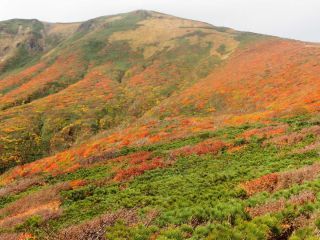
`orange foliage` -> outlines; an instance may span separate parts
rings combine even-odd
[[[243,189],[247,192],[248,195],[252,195],[256,193],[265,191],[272,192],[280,189],[287,188],[295,184],[302,184],[303,182],[315,179],[320,172],[320,164],[312,164],[314,165],[304,167],[294,170],[286,172],[268,174],[259,178],[246,182],[241,185]]]
[[[179,149],[175,150],[174,149],[171,154],[174,158],[175,157],[182,155],[185,155],[183,156],[194,154],[201,155],[209,153],[216,154],[227,146],[224,142],[220,141],[216,141],[208,140],[209,141],[205,141],[193,146],[189,146],[183,147]]]
[[[144,161],[142,160],[139,165],[137,163],[132,166],[129,166],[128,168],[120,170],[117,171],[115,176],[114,179],[116,181],[123,181],[131,179],[133,177],[141,175],[145,172],[151,170],[164,167],[166,165],[165,164],[161,158],[155,158],[149,161]]]
[[[129,160],[129,162],[131,165],[135,165],[143,163],[145,161],[149,160],[151,157],[151,152],[137,152],[139,153],[135,153],[128,156]]]
[[[261,128],[248,130],[240,135],[240,137],[242,137],[246,139],[248,139],[253,136],[260,137],[258,138],[264,137],[269,138],[273,136],[278,135],[285,133],[288,127],[287,125],[282,125],[280,126],[272,126]]]
[[[294,113],[299,109],[306,111],[319,111],[320,99],[320,83],[319,78],[320,66],[319,64],[320,48],[316,46],[308,46],[304,43],[300,42],[277,39],[265,39],[251,44],[243,48],[241,48],[227,59],[223,65],[213,71],[210,75],[187,88],[180,93],[172,97],[163,105],[159,106],[159,110],[165,108],[169,108],[172,115],[181,115],[185,106],[189,105],[198,106],[199,109],[206,105],[209,112],[213,108],[215,109],[214,116],[224,119],[224,124],[237,124],[256,121],[264,121],[271,117]],[[178,113],[172,110],[178,108]]]
[[[237,152],[245,148],[246,146],[247,145],[243,145],[239,146],[235,146],[231,147],[227,150],[228,153],[232,153]]]
[[[2,176],[1,182],[6,184],[18,178],[23,177],[33,176],[37,174],[48,173],[54,176],[64,173],[71,172],[79,168],[80,168],[80,164],[75,161],[74,153],[71,151],[63,152],[51,157],[46,158],[30,163],[20,166],[18,166],[7,172],[8,173]]]
[[[156,120],[158,121],[152,120],[142,125],[129,127],[124,130],[115,132],[104,138],[99,139],[69,150],[65,151],[53,156],[38,160],[37,161],[13,168],[0,177],[0,184],[6,184],[20,177],[31,176],[44,173],[52,175],[57,175],[74,171],[80,168],[83,159],[98,157],[103,153],[118,150],[125,146],[138,146],[157,143],[163,141],[168,141],[185,137],[198,132],[201,132],[215,129],[212,118],[194,118],[166,118],[166,127],[162,129],[158,126],[162,124],[162,121]],[[215,152],[215,147],[219,148],[219,143],[208,143],[207,146],[199,146],[199,154],[202,151],[210,151]],[[87,83],[86,77],[85,79],[74,85]],[[66,91],[70,91],[76,86],[71,86]],[[51,101],[51,96],[45,98]],[[152,132],[152,136],[148,135]]]
[[[38,73],[41,69],[45,67],[45,64],[43,63],[39,63],[22,71],[16,74],[10,75],[7,77],[6,77],[0,81],[0,91],[11,87],[18,86],[24,83],[27,79],[32,77],[34,74]]]
[[[17,240],[30,240],[35,239],[31,233],[22,233],[19,237],[19,239]]]
[[[136,176],[142,175],[144,172],[158,168],[160,168],[164,167],[168,165],[168,163],[166,163],[159,157],[152,158],[151,153],[152,152],[138,152],[136,153],[130,154],[126,156],[122,156],[111,160],[110,162],[115,163],[117,163],[115,168],[113,170],[115,176],[114,176],[113,180],[118,181],[123,181],[128,180]]]
[[[277,185],[279,174],[275,173],[271,173],[271,174],[266,175],[254,180],[249,181],[245,183],[242,185],[243,189],[248,193],[246,194],[252,195],[259,192],[265,191],[272,192],[275,188],[276,184]]]
[[[74,180],[69,183],[72,189],[75,189],[86,185],[86,181],[82,179],[77,179],[79,180]]]
[[[58,79],[63,76],[66,77],[74,77],[76,74],[76,70],[84,68],[82,64],[78,60],[76,55],[70,55],[68,56],[63,56],[59,57],[55,63],[45,69],[40,73],[36,75],[28,81],[23,84],[17,88],[11,91],[2,97],[0,99],[2,104],[8,103],[12,103],[18,100],[25,99],[30,95],[37,91],[44,89],[45,85]],[[33,67],[37,69],[44,66],[38,66]]]
[[[265,145],[269,143],[275,144],[281,146],[285,145],[289,145],[297,143],[303,140],[307,135],[311,134],[315,136],[320,136],[320,126],[314,126],[307,128],[303,129],[299,132],[291,133],[286,135],[275,137],[271,139],[264,142],[264,146]]]

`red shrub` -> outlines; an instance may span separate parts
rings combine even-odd
[[[242,137],[246,139],[248,139],[253,136],[270,138],[270,137],[281,134],[285,133],[288,127],[287,125],[283,125],[279,126],[272,126],[256,129],[252,129],[245,132],[240,135]]]
[[[271,192],[278,191],[276,190],[287,188],[295,184],[302,184],[303,182],[312,180],[316,178],[320,171],[320,164],[312,164],[314,165],[304,167],[294,170],[286,172],[278,173],[274,173],[263,176],[257,179],[252,180],[242,184],[242,188],[248,193],[246,194],[252,195],[256,193],[264,191]]]
[[[115,181],[121,181],[128,180],[133,177],[136,176],[142,175],[144,172],[155,169],[164,167],[165,165],[161,158],[155,158],[149,161],[142,161],[140,165],[135,164],[134,166],[129,166],[128,168],[124,169],[118,170],[114,178]]]
[[[151,155],[151,152],[137,152],[139,153],[135,153],[127,156],[130,161],[130,164],[132,164],[136,165],[141,163],[149,159],[150,159]]]
[[[243,189],[248,193],[246,194],[252,195],[259,192],[265,191],[272,192],[275,188],[277,185],[279,174],[275,173],[272,173],[261,177],[257,179],[252,180],[247,182],[242,185]]]
[[[209,153],[216,154],[227,146],[224,142],[220,141],[212,141],[208,140],[210,141],[205,141],[193,146],[188,146],[180,148],[181,149],[174,150],[171,152],[171,156],[175,158],[175,157],[180,156],[185,156],[194,154],[199,155],[201,155]]]

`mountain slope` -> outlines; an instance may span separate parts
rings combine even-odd
[[[318,215],[317,206],[319,145],[320,77],[320,45],[243,32],[149,11],[136,11],[128,13],[98,18],[81,23],[59,24],[43,23],[36,20],[16,20],[0,22],[1,63],[0,70],[0,183],[0,239],[27,238],[31,234],[40,239],[87,239],[89,235],[101,239],[206,239],[241,239],[248,235],[253,239],[259,235],[261,239],[287,239],[298,234],[301,229],[311,236],[316,227]],[[87,221],[89,225],[77,225],[80,221]],[[27,202],[23,209],[17,208],[23,202]],[[96,217],[103,215],[102,221]]]
[[[14,69],[23,67],[29,64],[33,61],[33,64],[44,53],[49,51],[70,36],[80,24],[50,24],[41,22],[35,19],[31,20],[14,19],[12,20],[4,21],[0,23],[0,41],[1,46],[0,53],[0,73],[4,73]]]
[[[1,138],[0,143],[5,150],[1,152],[1,158],[9,164],[16,162],[29,162],[46,155],[55,153],[87,139],[97,133],[140,118],[143,114],[180,89],[190,86],[199,79],[208,75],[211,70],[230,56],[241,41],[234,39],[239,35],[236,31],[212,27],[207,24],[180,19],[165,15],[151,12],[139,11],[133,13],[95,19],[81,24],[74,34],[44,55],[36,64],[20,71],[4,76],[0,84],[1,97],[0,106],[3,110],[0,116],[1,120]],[[36,149],[31,151],[27,151],[24,147]],[[145,39],[146,32],[153,32]]]
[[[244,118],[243,122],[250,120],[251,115],[254,119],[267,118],[298,112],[312,112],[319,111],[319,93],[320,85],[318,73],[320,69],[319,60],[320,50],[319,46],[306,43],[276,39],[274,40],[261,41],[238,51],[233,55],[220,67],[214,71],[207,77],[198,81],[198,82],[177,95],[167,99],[164,106],[159,106],[161,113],[161,109],[169,109],[168,114],[176,111],[180,114],[199,114],[199,112],[204,112],[213,111],[217,118],[222,115],[231,115],[229,121]],[[177,106],[178,110],[171,110]],[[193,105],[193,109],[189,108]]]

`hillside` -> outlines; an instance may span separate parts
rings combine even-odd
[[[320,131],[320,45],[239,31],[150,11],[139,11],[97,18],[81,23],[44,23],[37,20],[11,20],[0,23],[0,239],[128,239],[308,239],[319,239],[320,219],[318,193],[319,189]]]

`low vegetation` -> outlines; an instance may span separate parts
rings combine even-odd
[[[289,130],[269,137],[261,136],[259,129],[274,129],[279,127],[246,125],[235,128],[225,128],[217,131],[183,139],[174,140],[166,144],[147,145],[139,148],[128,148],[117,154],[86,163],[86,167],[55,176],[45,174],[28,180],[18,180],[1,190],[17,196],[13,201],[4,204],[1,211],[1,225],[4,236],[15,233],[30,234],[38,239],[183,239],[187,238],[198,239],[241,239],[245,236],[255,240],[257,235],[261,239],[293,239],[303,229],[309,227],[308,235],[316,236],[317,229],[316,225],[319,187],[318,178],[319,153],[314,150],[294,155],[292,151],[305,147],[318,140],[317,132],[309,129],[315,129],[311,119],[289,123],[287,129],[297,124],[308,123],[305,127],[291,133],[310,132],[307,136],[284,146],[270,140],[286,135]],[[238,139],[249,131],[253,133],[245,142]],[[247,146],[233,151],[227,151],[241,145]]]

